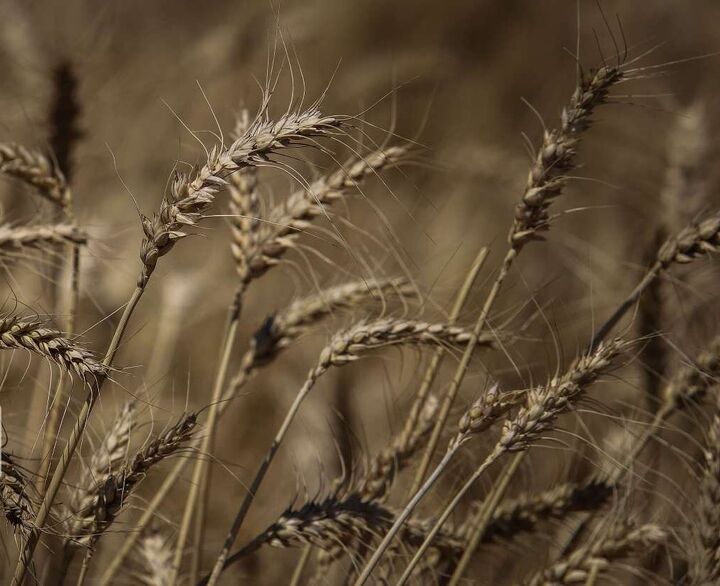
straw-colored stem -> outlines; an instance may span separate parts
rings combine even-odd
[[[92,557],[91,550],[88,550],[83,558],[81,569],[76,582],[76,586],[83,586],[87,575],[91,558]]]
[[[446,422],[472,358],[478,337],[485,327],[488,316],[502,287],[504,281],[517,254],[517,249],[510,248],[505,256],[499,273],[486,300],[475,324],[472,334],[472,341],[467,346],[465,350],[448,389],[443,399],[438,416],[429,441],[424,453],[414,481],[412,493],[416,492],[429,468]]]
[[[39,540],[41,530],[44,526],[52,506],[60,488],[65,474],[84,431],[102,386],[106,379],[107,375],[103,375],[93,382],[53,474],[42,502],[39,508],[31,530],[17,562],[11,586],[21,586],[27,570]],[[138,285],[133,292],[127,304],[116,329],[103,361],[103,366],[110,368],[130,318],[144,291],[144,286]]]
[[[176,541],[176,546],[172,569],[171,583],[175,582],[181,566],[185,546],[193,519],[195,516],[195,527],[190,581],[191,585],[196,582],[202,560],[201,549],[203,541],[205,515],[207,503],[210,469],[206,469],[206,459],[212,453],[215,432],[220,410],[220,404],[228,368],[234,348],[241,311],[241,301],[243,290],[239,289],[235,296],[230,311],[219,365],[212,394],[205,433],[201,445],[201,457],[196,462],[182,520]]]
[[[415,428],[430,390],[446,353],[443,348],[437,347],[434,352],[430,363],[425,373],[411,412],[406,423],[405,429],[411,430]],[[448,318],[448,324],[455,324],[464,306],[475,281],[487,258],[489,251],[488,247],[483,247],[479,251],[458,293]],[[423,460],[417,471],[409,494],[415,494],[420,486],[427,471],[427,466]]]
[[[405,584],[411,576],[414,569],[420,561],[432,542],[461,500],[473,485],[487,469],[491,465],[506,451],[500,447],[489,454],[482,464],[478,468],[458,492],[446,507],[421,545],[398,581],[396,586],[401,586]],[[360,579],[356,582],[356,586],[362,586],[369,575],[368,571],[366,578],[361,581]],[[365,570],[367,571],[369,567],[369,563]]]
[[[302,575],[305,568],[306,567],[312,553],[313,548],[309,545],[304,548],[300,558],[294,570],[293,574],[289,583],[289,586],[299,586]]]
[[[393,525],[387,533],[368,561],[363,570],[355,582],[355,586],[361,586],[366,582],[386,551],[406,521],[420,502],[432,488],[461,446],[460,442],[457,442],[447,451],[442,460],[420,488],[413,496],[396,519]]]
[[[657,278],[662,268],[662,263],[656,262],[648,271],[640,282],[613,313],[603,324],[594,335],[589,346],[589,351],[592,352],[607,336],[627,312],[637,301],[650,284]]]
[[[522,462],[527,452],[523,451],[517,453],[502,472],[500,477],[494,484],[490,494],[476,516],[471,522],[472,532],[466,544],[465,549],[447,586],[458,586],[467,567],[474,553],[482,539],[496,509],[503,498],[506,492],[511,480]]]
[[[225,566],[226,561],[244,520],[251,506],[255,496],[289,428],[303,401],[311,391],[316,381],[316,376],[310,376],[296,396],[286,416],[256,474],[248,490],[236,517],[224,543],[222,550],[217,558],[207,583],[208,586],[215,586]]]
[[[38,483],[38,495],[41,499],[44,495],[52,460],[52,456],[62,417],[65,397],[68,391],[71,380],[65,377],[62,370],[53,397],[49,417],[44,432],[43,445]],[[67,322],[65,330],[69,337],[74,333],[79,291],[80,247],[71,243],[70,247],[72,251],[70,263],[70,290],[67,307]]]

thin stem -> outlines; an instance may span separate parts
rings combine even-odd
[[[505,452],[503,448],[495,448],[457,493],[452,500],[446,507],[443,512],[422,544],[415,554],[411,561],[398,581],[396,586],[401,586],[405,584],[410,577],[414,569],[432,543],[433,540],[458,504],[472,486],[488,468],[492,464]],[[356,586],[362,586],[369,575],[369,571],[364,581],[357,580]]]
[[[415,508],[426,495],[434,485],[459,449],[461,444],[457,442],[448,450],[441,461],[425,482],[413,496],[408,503],[397,517],[394,523],[374,552],[354,584],[354,586],[361,586],[366,582],[393,540]]]
[[[640,282],[608,319],[603,324],[594,335],[592,339],[588,350],[591,352],[602,342],[627,312],[637,301],[650,284],[657,278],[662,268],[661,263],[656,262],[648,271]]]
[[[17,562],[11,586],[21,586],[25,575],[39,540],[41,530],[44,526],[71,460],[78,445],[102,386],[107,379],[107,374],[100,376],[93,382],[63,451],[47,488],[45,496],[34,520],[29,535]],[[138,285],[133,292],[122,315],[102,363],[106,368],[110,368],[130,318],[144,291],[144,286]]]
[[[517,254],[516,249],[510,247],[503,261],[502,266],[475,324],[470,342],[466,348],[441,405],[436,422],[415,478],[412,493],[416,491],[428,469],[460,387],[463,381],[473,355],[477,340],[484,328],[489,314],[500,291],[504,281]]]
[[[207,581],[208,586],[214,586],[218,580],[224,568],[232,547],[236,539],[243,522],[253,502],[255,496],[290,426],[301,404],[313,387],[317,378],[317,373],[313,370],[293,402],[265,457],[260,465],[229,531],[221,551],[217,558],[212,571]]]
[[[288,586],[299,586],[302,575],[305,568],[306,567],[312,553],[312,547],[310,546],[305,547],[299,560],[296,566]]]
[[[81,569],[77,579],[76,586],[82,586],[84,585],[92,555],[91,550],[88,550],[83,558]]]
[[[61,372],[53,397],[50,413],[44,432],[41,460],[38,483],[38,495],[41,499],[44,495],[52,460],[52,456],[62,417],[65,396],[69,390],[70,379],[64,376],[64,372]],[[68,316],[65,331],[69,337],[74,333],[79,291],[80,247],[74,244],[70,244],[72,251],[70,263],[70,292],[68,300],[67,314]]]
[[[495,481],[491,493],[482,506],[476,517],[471,523],[473,530],[466,544],[463,554],[454,571],[448,586],[458,586],[473,554],[484,536],[487,527],[497,507],[503,498],[512,478],[522,462],[527,452],[518,452],[504,469],[499,479]]]
[[[182,563],[182,559],[193,517],[195,515],[195,530],[193,544],[193,553],[190,580],[191,584],[196,582],[202,560],[201,547],[203,540],[204,526],[208,492],[210,469],[205,470],[207,462],[204,457],[209,457],[213,449],[215,431],[219,415],[222,395],[228,368],[234,348],[241,310],[242,288],[236,294],[228,318],[228,324],[212,395],[205,434],[201,446],[201,456],[196,462],[183,516],[178,534],[170,583],[175,582]]]
[[[405,426],[405,430],[414,430],[432,385],[446,353],[442,347],[437,347],[434,352],[430,363],[424,375],[420,388]],[[464,306],[475,281],[487,258],[489,251],[488,247],[483,247],[479,251],[458,293],[448,318],[448,324],[453,325],[455,324]],[[429,464],[429,458],[423,458],[417,471],[409,495],[417,492],[421,485]],[[430,452],[426,451],[426,456]]]

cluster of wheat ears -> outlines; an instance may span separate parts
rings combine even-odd
[[[473,324],[458,323],[489,251],[479,250],[444,320],[430,321],[412,315],[422,291],[406,276],[375,276],[323,287],[265,319],[239,355],[237,349],[244,297],[252,285],[296,250],[305,233],[320,221],[340,218],[342,204],[360,191],[363,181],[414,160],[418,146],[390,135],[382,144],[362,149],[335,170],[306,182],[279,202],[262,201],[262,173],[288,168],[281,157],[329,152],[363,122],[358,116],[324,115],[320,101],[273,116],[268,92],[256,115],[241,114],[231,141],[221,141],[191,172],[175,172],[157,212],[139,217],[143,234],[136,286],[115,322],[115,332],[103,356],[87,348],[73,333],[82,254],[90,236],[75,220],[66,153],[48,153],[9,143],[0,144],[0,174],[26,184],[56,212],[51,224],[0,225],[0,250],[8,260],[37,248],[61,259],[67,274],[69,309],[56,325],[29,310],[8,312],[0,316],[0,350],[31,352],[61,374],[38,404],[48,407],[43,423],[41,459],[26,459],[11,435],[3,440],[0,506],[17,544],[16,562],[7,575],[15,586],[30,582],[67,583],[218,584],[238,565],[265,547],[301,549],[290,583],[495,583],[511,577],[525,584],[590,584],[624,573],[654,583],[720,584],[720,402],[715,384],[720,371],[720,337],[707,341],[698,356],[686,355],[673,372],[664,373],[645,422],[610,466],[598,466],[594,475],[507,497],[513,478],[530,451],[562,429],[563,414],[575,414],[599,381],[639,360],[648,365],[659,351],[658,289],[679,265],[697,262],[720,248],[720,211],[693,218],[684,227],[658,226],[659,237],[644,275],[615,312],[602,319],[572,360],[546,381],[523,389],[504,389],[491,374],[473,390],[475,401],[463,406],[456,400],[469,368],[480,355],[500,352],[519,335],[509,323],[499,328],[495,305],[521,251],[544,240],[556,217],[554,210],[578,164],[578,148],[597,112],[611,100],[613,90],[646,71],[629,60],[582,71],[557,123],[546,127],[508,226],[505,252]],[[236,265],[236,289],[229,302],[216,374],[201,411],[181,413],[137,445],[137,431],[143,411],[136,400],[129,399],[89,453],[82,444],[107,385],[123,379],[123,363],[115,358],[139,302],[157,277],[155,270],[168,253],[183,255],[183,241],[218,207],[229,215],[228,251]],[[320,494],[277,512],[265,530],[236,546],[249,511],[303,403],[324,374],[392,346],[428,350],[430,356],[399,431],[386,447],[334,481]],[[279,367],[282,352],[315,327],[341,312],[346,326],[331,336],[308,372],[264,456],[244,473],[245,493],[228,524],[225,543],[214,551],[208,544],[208,502],[214,444],[223,414],[241,407],[258,370]],[[683,470],[697,493],[697,506],[670,527],[660,515],[632,515],[626,502],[644,487],[639,460],[651,445],[672,453],[672,441],[654,442],[676,413],[693,409],[705,427],[695,435],[703,450]],[[470,455],[477,463],[435,510],[420,506],[456,461]],[[517,561],[505,576],[488,573],[479,559],[498,543],[512,552]],[[61,426],[67,397],[84,391],[84,400],[69,426]],[[101,565],[96,562],[108,533],[122,533],[121,545]],[[169,519],[158,511],[168,497],[185,502],[181,518]],[[450,352],[456,359],[445,385],[436,381]],[[686,123],[676,148],[681,151],[699,129]],[[522,539],[533,534],[555,536],[526,551]],[[144,478],[156,476],[158,489],[138,500]],[[674,169],[676,201],[689,173]],[[133,499],[141,514],[122,522]],[[678,152],[673,164],[688,165],[683,152]],[[561,537],[553,529],[560,521],[566,533]]]

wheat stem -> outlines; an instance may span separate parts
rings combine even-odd
[[[199,458],[195,465],[186,504],[176,542],[176,546],[172,566],[172,584],[176,580],[182,561],[184,550],[193,516],[195,516],[195,533],[193,543],[193,553],[190,583],[195,583],[202,559],[201,552],[210,473],[211,469],[206,467],[205,458]],[[240,317],[243,287],[236,294],[230,311],[225,339],[213,389],[205,432],[201,446],[201,454],[208,456],[212,453],[215,431],[221,408],[221,400],[228,368],[236,340]]]
[[[442,402],[439,414],[430,439],[424,453],[412,488],[421,483],[430,465],[435,450],[439,442],[442,432],[468,368],[474,352],[474,344],[470,343],[466,349],[457,368]],[[517,254],[516,248],[509,248],[499,273],[486,300],[475,324],[472,334],[475,340],[485,328],[487,318],[502,287],[504,281]]]
[[[503,497],[515,473],[524,459],[527,452],[518,452],[503,470],[499,478],[494,483],[490,495],[479,510],[477,517],[471,521],[472,532],[466,544],[464,552],[453,573],[448,586],[458,586],[474,552],[481,541],[496,509]]]

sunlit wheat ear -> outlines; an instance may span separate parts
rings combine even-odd
[[[28,317],[6,316],[0,318],[0,349],[24,349],[44,357],[59,365],[71,374],[77,374],[84,380],[91,381],[97,377],[102,377],[106,375],[106,368],[94,358],[92,354],[81,346],[65,337],[61,332],[49,328],[41,321]]]
[[[332,135],[338,132],[345,119],[341,117],[324,116],[315,109],[285,114],[276,121],[269,120],[265,114],[253,121],[242,136],[238,137],[231,145],[222,148],[214,147],[209,154],[207,163],[189,175],[176,173],[168,193],[163,199],[159,211],[150,218],[142,216],[142,225],[145,236],[142,244],[140,256],[143,266],[143,272],[140,278],[140,286],[144,286],[152,273],[160,257],[168,253],[177,241],[187,236],[187,229],[196,225],[200,221],[220,190],[227,186],[229,175],[243,168],[266,162],[273,153],[285,148],[302,146],[313,138]]]
[[[523,583],[527,586],[554,586],[586,583],[592,572],[606,572],[612,569],[613,563],[636,554],[645,553],[651,548],[663,543],[667,538],[667,533],[657,525],[651,524],[636,526],[626,520],[615,525],[602,537],[589,545],[579,548]]]
[[[59,224],[16,226],[12,226],[4,223],[0,228],[0,254],[6,251],[11,252],[16,252],[26,248],[42,249],[47,246],[66,244],[74,244],[85,245],[88,240],[88,234],[71,224]]]
[[[409,156],[408,148],[403,146],[383,147],[364,156],[349,161],[338,170],[313,182],[309,186],[290,195],[288,199],[271,209],[266,220],[254,229],[251,237],[234,230],[233,250],[237,263],[241,284],[245,286],[262,275],[271,267],[277,264],[288,250],[295,246],[295,241],[311,224],[317,217],[326,214],[325,208],[352,193],[366,178],[398,165]]]
[[[68,533],[71,539],[89,535],[93,532],[96,512],[98,494],[98,487],[103,486],[107,478],[118,472],[127,458],[131,433],[135,423],[135,404],[133,400],[125,404],[100,444],[94,449],[89,462],[84,462],[78,482],[69,487],[69,497],[68,506],[70,513],[68,520]]]
[[[714,412],[712,420],[707,432],[703,451],[702,468],[700,479],[700,501],[699,514],[691,516],[690,531],[691,536],[698,542],[696,549],[688,548],[688,552],[694,553],[690,557],[690,573],[693,579],[693,584],[702,585],[717,583],[720,579],[720,399],[716,389],[713,408]]]
[[[173,581],[172,563],[174,546],[171,538],[165,535],[158,529],[150,529],[141,537],[136,550],[142,569],[134,574],[139,584],[146,586],[174,586]]]
[[[504,501],[494,512],[486,530],[483,534],[483,543],[514,538],[520,534],[536,530],[541,523],[552,520],[561,520],[575,512],[597,509],[609,500],[615,488],[600,477],[594,477],[583,483],[564,483],[538,493],[526,492],[513,499]],[[464,535],[473,527],[463,524],[457,527],[457,534]],[[479,509],[483,503],[478,501],[472,509]]]
[[[397,474],[409,464],[424,444],[431,430],[439,408],[439,401],[431,394],[426,401],[415,428],[410,431],[404,430],[394,438],[390,446],[383,449],[370,461],[366,471],[357,483],[357,491],[363,500],[381,502],[387,499],[390,490]]]
[[[70,193],[64,177],[49,158],[40,153],[18,145],[10,144],[0,144],[0,173],[13,177],[35,188],[39,194],[62,209],[68,208],[70,204]]]
[[[519,251],[528,241],[542,239],[541,232],[547,231],[551,219],[548,210],[554,198],[560,195],[567,181],[567,174],[575,165],[576,148],[581,134],[590,126],[595,108],[606,101],[609,90],[623,78],[623,73],[619,68],[603,66],[583,77],[580,84],[562,113],[560,128],[545,131],[543,141],[529,174],[526,189],[521,201],[516,207],[514,224],[510,232],[509,239],[512,248]]]
[[[2,460],[2,474],[0,474],[0,510],[6,521],[19,533],[26,535],[34,517],[34,507],[28,493],[30,485],[22,471],[14,462],[13,458],[3,450],[0,456]]]

